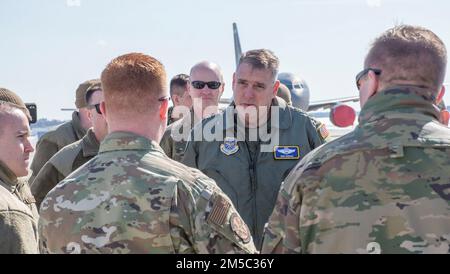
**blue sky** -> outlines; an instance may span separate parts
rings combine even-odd
[[[157,58],[165,65],[169,78],[178,73],[187,73],[192,65],[201,60],[210,60],[218,63],[223,69],[226,83],[225,97],[231,97],[231,79],[235,66],[232,33],[232,22],[237,22],[243,50],[268,47],[280,57],[280,71],[289,71],[304,77],[311,88],[311,101],[357,95],[353,76],[362,69],[363,59],[371,41],[379,34],[388,28],[400,23],[419,25],[432,29],[450,48],[450,1],[440,0],[271,0],[198,0],[182,1],[168,0],[162,1],[126,0],[1,0],[0,5],[0,86],[15,90],[26,102],[37,102],[39,117],[70,119],[70,113],[59,111],[62,107],[69,108],[74,107],[74,92],[79,83],[87,79],[97,78],[108,62],[116,56],[133,51],[144,52]],[[444,98],[450,103],[450,89]],[[448,75],[445,82],[450,82]]]

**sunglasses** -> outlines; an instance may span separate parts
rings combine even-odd
[[[202,89],[207,85],[209,89],[218,89],[221,85],[223,83],[216,81],[205,82],[203,81],[192,81],[191,84],[195,89]]]
[[[359,90],[361,85],[360,82],[361,78],[365,76],[369,71],[373,71],[376,75],[380,75],[382,71],[381,69],[369,68],[367,68],[363,70],[356,75],[356,85],[358,90]]]
[[[90,109],[94,109],[95,107],[96,112],[101,115],[102,113],[100,109],[100,103],[94,105],[90,105],[86,108]]]
[[[159,102],[163,102],[167,100],[170,100],[170,97],[169,96],[165,96],[158,99]]]

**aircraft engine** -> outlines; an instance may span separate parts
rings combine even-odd
[[[292,105],[303,110],[304,111],[308,111],[310,100],[310,93],[309,88],[305,80],[291,73],[279,73],[278,80],[285,85],[290,90],[291,94]]]
[[[340,127],[347,127],[353,125],[356,118],[356,114],[355,110],[351,107],[347,105],[343,104],[339,104],[331,108],[330,113],[330,120],[335,126]]]

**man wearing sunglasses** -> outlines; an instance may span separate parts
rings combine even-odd
[[[281,182],[298,161],[313,149],[321,145],[323,141],[317,130],[315,121],[305,113],[289,106],[284,100],[276,96],[278,91],[279,83],[277,77],[279,60],[270,50],[263,49],[249,51],[241,56],[237,69],[233,76],[233,92],[234,102],[222,113],[202,121],[202,123],[195,126],[187,146],[183,162],[189,166],[197,168],[216,181],[219,186],[231,199],[248,226],[255,240],[255,246],[261,247],[263,228],[273,209]],[[221,135],[221,140],[208,141],[207,139],[198,140],[196,136],[198,132],[211,127],[214,134]],[[263,137],[263,132],[269,132],[270,139]],[[271,117],[271,109],[278,117]],[[244,137],[239,133],[245,133]]]
[[[86,93],[86,98],[88,113],[88,117],[92,124],[92,126],[87,132],[85,136],[80,140],[63,148],[54,155],[44,166],[31,184],[31,190],[39,207],[41,203],[49,191],[76,169],[97,155],[99,149],[100,143],[107,134],[107,125],[106,121],[102,115],[100,109],[100,103],[104,101],[100,80],[96,84],[91,86]]]
[[[161,141],[160,145],[169,157],[177,161],[181,161],[183,157],[190,131],[197,122],[218,112],[218,108],[219,100],[224,90],[224,84],[222,71],[217,64],[208,61],[204,61],[192,66],[190,73],[190,80],[188,89],[193,105],[191,110],[186,107],[182,110],[180,108],[174,111],[183,115],[182,119],[170,125],[167,129]]]
[[[168,95],[165,70],[162,64],[153,57],[138,53],[130,53],[118,57],[111,61],[103,71],[101,78],[105,101],[101,103],[100,108],[108,123],[109,133],[101,143],[99,154],[60,183],[47,195],[40,208],[41,217],[39,225],[42,251],[56,253],[253,253],[255,249],[249,232],[227,196],[216,186],[215,182],[197,170],[189,168],[167,157],[158,144],[167,126]]]
[[[364,68],[355,78],[360,97],[361,110],[358,125],[354,131],[331,142],[312,152],[299,163],[283,183],[275,208],[265,232],[262,253],[448,253],[450,244],[450,198],[449,193],[450,171],[450,129],[439,122],[439,110],[436,105],[444,93],[443,83],[447,62],[446,48],[442,40],[431,31],[421,27],[401,25],[388,30],[375,39],[365,59]]]
[[[33,160],[30,167],[32,172],[29,182],[33,182],[40,170],[51,157],[64,147],[81,139],[86,133],[86,132],[92,125],[88,117],[88,113],[87,104],[85,98],[87,90],[92,86],[100,84],[98,79],[92,79],[84,82],[79,85],[76,91],[75,107],[78,109],[72,113],[72,120],[65,123],[59,126],[54,130],[51,130],[44,134],[39,140],[36,146],[36,151],[33,157]]]

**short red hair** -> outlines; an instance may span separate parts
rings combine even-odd
[[[108,112],[114,113],[114,115],[127,115],[132,114],[154,112],[158,104],[158,98],[167,95],[167,86],[166,73],[164,67],[161,62],[151,56],[140,53],[130,53],[118,57],[112,60],[103,71],[101,75],[101,79],[106,105]]]

